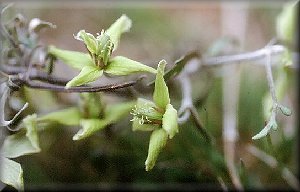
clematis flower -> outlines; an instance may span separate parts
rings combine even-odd
[[[145,163],[146,171],[151,170],[154,166],[158,156],[160,152],[166,144],[168,138],[172,139],[177,132],[178,134],[177,111],[170,103],[169,92],[163,77],[166,60],[161,60],[158,65],[153,96],[153,102],[148,100],[139,98],[137,101],[137,103],[131,113],[133,116],[133,123],[132,127],[133,131],[152,131],[150,139],[148,152],[148,156]]]
[[[121,17],[106,30],[102,30],[101,33],[96,36],[86,32],[85,30],[80,30],[74,38],[78,40],[83,41],[89,53],[85,53],[73,51],[59,49],[53,46],[49,46],[48,52],[72,67],[81,70],[79,74],[66,84],[66,88],[69,88],[73,86],[79,86],[96,80],[105,73],[113,75],[127,75],[138,72],[145,72],[156,73],[156,70],[139,62],[130,59],[122,56],[111,57],[113,51],[115,51],[118,46],[121,34],[125,32],[128,32],[131,27],[131,21],[126,15],[122,15]]]

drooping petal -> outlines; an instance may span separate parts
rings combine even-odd
[[[97,79],[103,74],[103,70],[100,69],[95,66],[85,66],[81,71],[80,73],[67,83],[65,88],[69,88],[74,86],[78,86],[95,81]]]
[[[159,154],[166,144],[168,137],[168,136],[165,130],[163,129],[157,129],[159,130],[154,130],[151,135],[149,145],[148,154],[147,158],[145,162],[145,166],[146,171],[149,171],[154,167]]]
[[[81,116],[79,109],[76,107],[71,107],[73,108],[69,108],[57,111],[51,112],[45,115],[38,118],[38,121],[43,122],[53,122],[58,123],[64,125],[72,126],[73,125],[79,125],[79,123]]]
[[[170,104],[168,104],[166,108],[165,115],[164,113],[162,123],[162,127],[168,134],[170,139],[172,139],[177,132],[178,134],[178,124],[177,120],[178,118],[177,114],[177,110],[173,108],[174,107]]]
[[[141,63],[127,58],[122,56],[117,56],[110,60],[110,61],[108,65],[105,70],[105,72],[114,75],[128,75],[133,73],[142,72],[156,73],[156,70],[151,67],[148,66]]]
[[[132,23],[131,19],[130,19],[125,15],[123,15],[118,19],[108,28],[106,32],[110,37],[114,45],[114,49],[115,51],[118,46],[121,34],[130,30]]]
[[[80,122],[80,123],[82,127],[73,137],[73,140],[80,140],[86,138],[90,136],[96,132],[104,128],[109,124],[106,120],[94,119],[82,119]]]
[[[158,65],[156,77],[155,83],[155,87],[153,95],[153,99],[156,105],[161,108],[164,109],[165,109],[166,105],[170,103],[169,93],[168,88],[164,80],[164,69],[166,64],[167,64],[165,60],[161,60]]]

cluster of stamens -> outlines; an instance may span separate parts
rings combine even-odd
[[[140,125],[145,124],[152,123],[154,119],[149,116],[150,115],[157,111],[152,107],[146,104],[142,105],[144,106],[139,106],[135,105],[131,112],[129,113],[133,115],[133,119],[129,120],[132,121],[138,120]]]

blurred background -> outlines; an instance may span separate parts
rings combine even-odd
[[[229,159],[224,156],[224,146],[227,141],[224,132],[228,123],[235,128],[235,149],[232,157],[243,187],[247,189],[290,189],[289,179],[285,179],[281,167],[287,167],[294,175],[298,176],[298,151],[297,144],[298,108],[296,87],[297,71],[293,68],[289,73],[289,82],[285,87],[286,92],[280,102],[292,109],[293,115],[289,117],[278,114],[278,130],[271,133],[272,147],[266,138],[259,140],[250,139],[263,128],[267,119],[263,112],[263,99],[269,92],[263,60],[241,62],[237,65],[210,67],[201,68],[191,76],[193,101],[198,111],[201,122],[214,139],[216,144],[214,148],[207,144],[192,121],[188,121],[180,126],[179,133],[169,142],[160,155],[154,170],[145,172],[144,165],[147,154],[150,132],[131,132],[131,115],[119,122],[82,141],[72,141],[72,137],[80,127],[66,127],[59,125],[54,125],[40,132],[40,144],[42,149],[40,153],[18,158],[24,170],[25,189],[48,188],[87,188],[106,189],[125,188],[143,190],[169,189],[185,190],[197,188],[209,189],[221,186],[222,180],[229,189],[233,186],[226,163]],[[66,1],[16,1],[12,9],[5,17],[13,17],[15,13],[20,13],[29,20],[36,17],[56,25],[56,29],[50,29],[41,33],[41,43],[55,46],[59,48],[78,51],[86,51],[83,43],[74,39],[72,35],[83,29],[93,34],[100,33],[124,13],[132,20],[132,27],[129,33],[124,34],[114,55],[122,55],[156,68],[157,62],[164,58],[169,64],[166,68],[171,68],[176,60],[191,51],[199,51],[203,57],[234,54],[252,51],[262,48],[276,35],[276,19],[282,10],[284,1],[236,1],[225,1],[161,1]],[[52,93],[27,89],[26,99],[30,104],[32,113],[43,114],[77,104],[78,94]],[[171,101],[177,110],[180,106],[181,96],[180,86],[176,79],[169,82]],[[272,167],[254,155],[256,149],[271,154],[273,149],[279,166]],[[71,78],[79,72],[58,61],[54,73],[58,76]],[[104,100],[108,102],[119,102],[125,100],[119,95],[102,93]],[[113,82],[120,82],[133,78],[134,76],[116,78],[102,78],[98,83],[105,84]],[[277,61],[273,68],[274,79],[276,80],[281,63]],[[147,98],[151,98],[152,89],[141,93]],[[150,74],[144,83],[154,79]],[[32,96],[39,94],[38,98]]]

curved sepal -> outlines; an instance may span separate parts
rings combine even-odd
[[[168,134],[170,139],[172,139],[177,132],[178,134],[178,125],[177,121],[178,117],[177,114],[177,110],[173,108],[174,107],[170,104],[168,104],[166,108],[165,114],[163,116],[162,123],[162,127]]]
[[[84,66],[86,67],[82,68],[81,72],[71,80],[67,83],[65,88],[67,89],[74,86],[78,86],[95,81],[97,79],[103,74],[103,70],[100,69],[95,66]]]

